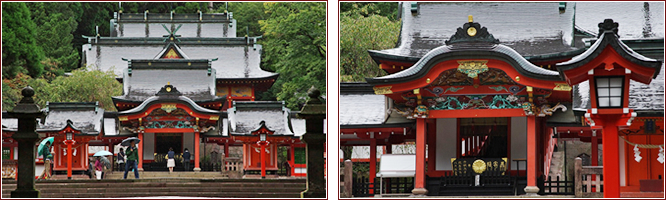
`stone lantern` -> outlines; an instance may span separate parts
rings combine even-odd
[[[35,180],[34,176],[35,168],[35,144],[40,139],[38,134],[36,132],[37,118],[41,118],[42,122],[46,116],[35,103],[32,97],[34,96],[34,90],[29,86],[24,88],[21,93],[23,97],[13,110],[8,113],[9,117],[18,118],[18,128],[17,132],[13,134],[12,138],[18,142],[17,189],[11,192],[11,198],[39,198],[39,191],[35,190]]]
[[[319,99],[320,91],[313,86],[308,92],[309,99],[304,106],[298,115],[298,117],[306,120],[306,132],[300,139],[306,143],[307,173],[307,189],[301,193],[301,198],[325,198],[326,196],[324,173],[324,168],[325,164],[324,157],[324,153],[326,138],[325,134],[323,133],[324,127],[324,120],[326,117],[326,105]]]

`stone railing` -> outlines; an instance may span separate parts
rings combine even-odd
[[[575,165],[575,198],[602,198],[603,194],[601,191],[603,184],[602,178],[603,172],[603,166],[582,166],[582,158],[576,158]],[[593,175],[596,176],[593,182]],[[595,188],[593,189],[593,184]]]

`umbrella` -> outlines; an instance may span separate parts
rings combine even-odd
[[[51,143],[51,147],[52,146],[54,141],[54,137],[48,137],[46,138],[40,142],[39,146],[38,147],[38,155],[42,155],[44,150],[45,148],[46,150],[45,146],[47,141]]]
[[[136,143],[140,142],[140,139],[135,137],[129,137],[131,138],[124,139],[121,143],[122,146],[130,146],[130,142],[132,141],[136,141],[134,142]]]
[[[105,150],[100,151],[96,152],[93,156],[95,157],[100,156],[105,156],[114,155],[110,152]]]

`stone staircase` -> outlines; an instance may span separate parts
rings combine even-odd
[[[140,180],[141,179],[167,178],[206,178],[217,179],[228,178],[228,175],[226,173],[216,172],[176,172],[171,173],[167,172],[158,172],[144,171],[139,173]],[[106,177],[106,179],[123,179],[124,172],[120,171],[116,171],[109,173]],[[134,172],[128,172],[127,179],[134,179]]]
[[[135,197],[162,197],[166,196],[177,197],[205,197],[228,198],[299,198],[301,193],[306,187],[306,179],[225,179],[203,178],[167,178],[137,179],[137,180],[133,179],[121,180],[108,179],[104,180],[40,180],[36,182],[36,189],[39,190],[42,198],[102,198]],[[16,180],[2,180],[2,198],[9,198],[12,191],[16,189]]]
[[[558,175],[563,180],[565,175],[564,172],[564,152],[562,151],[555,151],[557,152],[553,152],[551,161],[550,165],[549,176],[553,177],[554,180]]]

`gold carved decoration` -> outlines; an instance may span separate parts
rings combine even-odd
[[[119,121],[128,121],[128,117],[126,116],[122,116],[118,117]]]
[[[516,85],[517,83],[510,78],[505,72],[499,69],[494,69],[490,68],[487,72],[479,74],[478,78],[479,78],[481,86],[482,85]]]
[[[176,106],[176,104],[162,104],[160,108],[168,113],[172,113],[171,112],[177,109]]]
[[[482,160],[478,159],[473,162],[472,167],[473,171],[479,174],[483,173],[486,169],[486,163]]]
[[[380,95],[385,94],[392,94],[393,92],[391,90],[392,86],[385,86],[383,87],[373,87],[373,90],[376,92],[374,93]]]
[[[467,33],[468,35],[473,37],[474,36],[476,35],[477,31],[474,27],[471,27],[467,29]]]
[[[213,116],[208,119],[212,120],[218,120],[219,118],[219,116]]]
[[[555,83],[555,88],[554,86],[553,90],[558,91],[571,91],[572,89],[573,88],[569,85],[565,83]]]
[[[458,71],[468,75],[468,77],[473,78],[477,78],[479,74],[488,71],[488,66],[485,64],[489,61],[485,60],[468,60],[466,61],[458,61],[459,66],[458,67]]]
[[[453,70],[447,70],[443,72],[433,81],[432,82],[431,86],[453,86],[468,85],[472,85],[473,83],[473,79],[469,77],[465,74],[455,69],[451,69]]]

